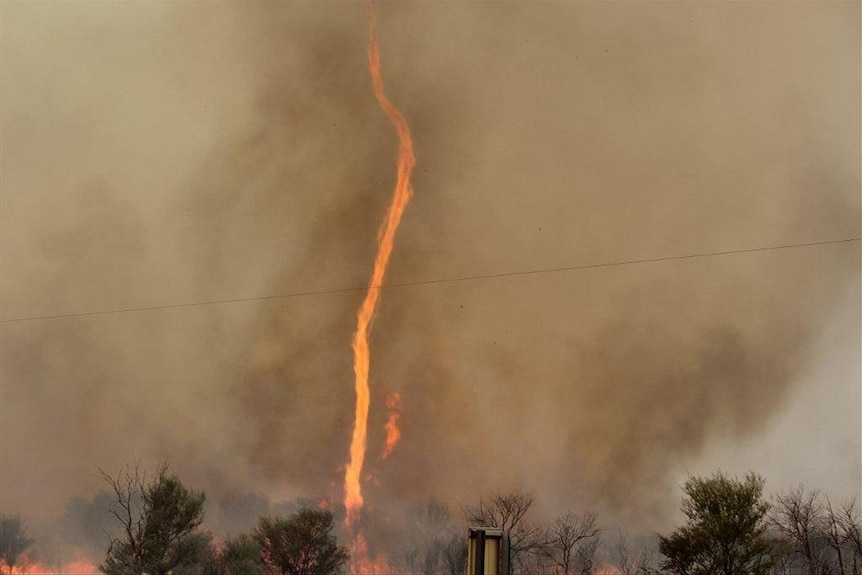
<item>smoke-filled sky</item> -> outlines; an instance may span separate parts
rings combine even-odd
[[[385,289],[371,340],[371,408],[366,488],[369,514],[432,496],[457,505],[490,490],[535,489],[540,512],[588,508],[646,530],[664,529],[676,515],[681,480],[695,472],[763,473],[771,491],[804,483],[838,497],[859,494],[862,480],[859,241],[612,266],[593,265],[857,238],[860,234],[860,4],[856,2],[562,2],[528,3],[426,2],[377,5],[384,80],[388,94],[409,120],[416,148],[415,194],[400,228],[387,282],[406,285]],[[90,496],[103,486],[95,470],[166,461],[191,485],[213,494],[263,492],[274,498],[323,495],[339,500],[353,417],[352,331],[362,291],[332,291],[363,286],[371,273],[377,229],[394,186],[397,137],[373,97],[366,64],[367,22],[360,3],[69,2],[2,4],[2,510],[40,519],[57,515],[72,495]],[[386,416],[383,398],[391,390],[402,394],[402,440],[389,459],[378,462]],[[572,267],[581,269],[521,275],[511,273]]]

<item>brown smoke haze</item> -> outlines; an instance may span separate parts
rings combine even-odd
[[[276,499],[323,495],[339,501],[353,414],[352,332],[361,290],[261,300],[247,298],[363,287],[371,271],[377,229],[394,185],[397,138],[374,100],[366,67],[367,28],[362,3],[9,2],[2,5],[2,510],[42,518],[58,515],[71,495],[91,495],[102,486],[94,473],[139,458],[148,466],[164,459],[188,483],[212,495],[259,492]],[[377,8],[384,80],[388,94],[409,119],[416,147],[415,196],[400,227],[387,283],[398,284],[852,238],[860,236],[860,3],[689,3],[425,3],[382,3]],[[542,512],[588,507],[642,529],[661,529],[678,507],[680,476],[744,461],[774,485],[798,483],[858,496],[862,478],[860,410],[860,246],[858,242],[385,289],[371,340],[372,401],[366,488],[369,515],[431,497],[457,505],[489,490],[534,489]],[[381,463],[386,390],[401,391],[402,441]],[[29,318],[133,308],[137,311],[44,319]],[[786,442],[765,439],[784,427],[793,431]],[[222,300],[233,303],[141,309]]]

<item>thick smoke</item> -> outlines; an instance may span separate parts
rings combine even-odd
[[[859,4],[410,3],[381,5],[378,13],[386,90],[410,121],[416,146],[415,194],[397,238],[388,282],[396,284],[859,236]],[[370,273],[377,229],[391,193],[397,139],[373,98],[365,63],[366,18],[359,3],[18,4],[3,7],[3,319],[362,287]],[[674,478],[712,448],[757,438],[782,412],[819,358],[811,351],[835,314],[859,316],[859,243],[386,289],[372,337],[368,515],[432,498],[457,504],[490,489],[533,488],[546,511],[587,506],[650,529],[677,506]],[[116,468],[131,459],[167,460],[182,477],[218,501],[262,491],[274,500],[324,496],[338,502],[353,413],[351,334],[360,291],[2,324],[2,509],[41,517],[60,515],[68,497],[97,491],[96,467]],[[385,422],[382,393],[402,391],[402,441],[386,462],[376,462]],[[272,508],[254,496],[213,513],[248,524],[247,508]],[[859,485],[859,442],[843,451]],[[858,364],[858,323],[845,347]]]

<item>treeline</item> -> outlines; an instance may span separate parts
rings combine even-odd
[[[602,573],[704,575],[862,575],[862,549],[859,505],[855,499],[837,502],[818,492],[800,487],[766,498],[764,479],[752,473],[741,479],[717,472],[708,477],[691,477],[683,486],[682,509],[686,522],[670,533],[634,541],[625,531],[609,532],[601,528],[595,512],[566,512],[548,523],[534,519],[535,494],[528,492],[489,493],[453,515],[445,504],[433,501],[412,507],[400,523],[381,529],[368,524],[369,540],[381,541],[392,573],[464,574],[467,554],[466,526],[501,529],[510,541],[512,575],[598,575]],[[310,501],[271,508],[261,495],[247,500],[260,513],[254,526],[239,534],[217,538],[203,528],[205,493],[188,488],[162,465],[151,478],[138,468],[128,468],[112,475],[101,472],[109,489],[96,497],[113,528],[98,569],[108,575],[313,575],[348,573],[351,567],[348,549],[336,540],[343,509],[324,509]],[[22,573],[34,542],[20,517],[3,516],[0,525],[0,573]]]
[[[114,475],[100,472],[108,486],[107,497],[100,493],[96,498],[105,505],[104,512],[112,519],[113,529],[105,532],[109,542],[97,570],[107,575],[311,575],[342,572],[348,558],[347,549],[336,542],[333,514],[327,510],[303,507],[286,516],[262,516],[250,532],[219,540],[203,529],[205,493],[185,487],[177,475],[168,473],[167,466],[161,466],[151,479],[141,468],[127,468]],[[25,525],[18,516],[3,516],[0,525],[0,570],[3,574],[26,573],[30,549],[34,542],[27,534]]]

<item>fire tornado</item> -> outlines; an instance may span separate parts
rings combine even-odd
[[[385,94],[380,67],[380,58],[374,11],[370,1],[365,0],[370,30],[370,38],[368,50],[369,70],[376,99],[395,127],[399,140],[399,149],[397,163],[397,177],[392,201],[378,232],[378,249],[368,289],[357,314],[357,327],[353,340],[356,404],[355,409],[355,420],[350,447],[350,453],[345,475],[345,491],[346,523],[351,526],[358,518],[364,502],[361,487],[361,475],[367,447],[367,423],[370,401],[369,378],[370,358],[368,338],[380,296],[380,291],[394,244],[394,239],[404,211],[412,195],[410,177],[415,165],[415,159],[409,127],[404,117]]]

